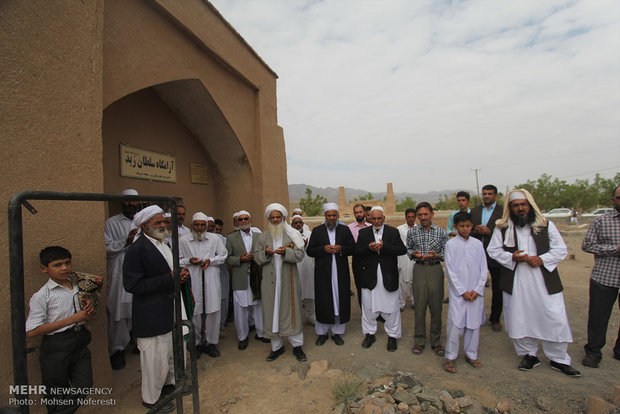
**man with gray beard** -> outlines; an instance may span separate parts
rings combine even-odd
[[[301,285],[298,270],[296,264],[302,261],[304,256],[304,243],[298,231],[289,226],[285,221],[288,212],[285,207],[277,203],[272,203],[266,207],[265,215],[269,222],[268,230],[261,234],[258,239],[254,258],[257,264],[262,265],[261,297],[263,302],[263,311],[264,333],[266,337],[271,338],[271,352],[265,360],[272,361],[278,358],[284,351],[284,337],[288,337],[289,341],[293,347],[293,353],[299,362],[308,360],[302,349],[303,341],[303,328],[301,314]]]
[[[332,333],[331,337],[337,346],[345,345],[341,335],[345,334],[345,323],[350,320],[350,277],[348,261],[348,256],[352,255],[355,249],[355,241],[348,227],[338,223],[339,216],[338,205],[334,203],[325,203],[323,207],[325,222],[313,230],[307,249],[307,254],[315,259],[314,275],[315,279],[316,322],[315,329],[317,336],[316,345],[322,345],[328,340],[328,332],[331,328]]]
[[[173,385],[175,381],[173,363],[172,331],[174,320],[174,286],[173,257],[171,249],[164,242],[169,235],[163,216],[163,210],[154,204],[142,210],[134,216],[133,224],[142,230],[143,236],[138,238],[127,250],[123,266],[123,284],[126,291],[133,294],[132,309],[132,324],[140,354],[140,361],[142,376],[142,404],[150,410],[157,403],[165,385]],[[187,269],[182,269],[179,281],[184,282],[189,276]],[[170,403],[161,408],[161,412],[171,412],[175,406]]]
[[[212,357],[219,357],[220,353],[216,346],[219,342],[221,295],[220,265],[224,264],[227,256],[226,248],[217,235],[206,231],[209,219],[204,213],[198,212],[193,215],[191,234],[182,236],[179,240],[179,248],[180,264],[189,268],[195,305],[192,321],[196,330],[196,349],[203,352]]]

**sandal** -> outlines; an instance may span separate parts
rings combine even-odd
[[[445,349],[440,345],[439,345],[432,348],[435,354],[439,356],[444,356],[445,354]]]
[[[472,366],[474,368],[479,368],[483,367],[483,364],[478,360],[473,360],[465,356],[464,358],[466,362]]]
[[[447,372],[452,373],[456,373],[455,360],[445,359],[444,358],[443,365],[443,369]]]
[[[422,353],[424,349],[424,346],[420,345],[414,345],[412,349],[412,353],[416,355],[418,355]]]

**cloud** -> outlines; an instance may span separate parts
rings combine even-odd
[[[247,1],[215,0],[214,5],[271,67],[278,73],[278,114],[288,148],[288,182],[327,186],[343,185],[382,192],[387,181],[393,182],[396,191],[425,191],[447,188],[475,188],[473,168],[480,168],[481,181],[497,183],[498,187],[518,184],[546,172],[558,177],[620,165],[620,3],[613,1],[419,1]],[[602,172],[609,177],[616,171]]]

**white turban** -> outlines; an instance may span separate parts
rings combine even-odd
[[[292,216],[291,221],[292,222],[295,218],[299,218],[302,219],[303,222],[303,217],[300,215],[298,214],[296,214]]]
[[[206,220],[207,222],[209,221],[213,221],[213,222],[215,221],[213,217],[208,216]]]
[[[285,218],[287,217],[288,213],[287,209],[282,205],[278,203],[270,203],[266,208],[265,212],[265,216],[268,220],[269,214],[273,211],[278,211],[282,213],[284,219]]]
[[[378,210],[381,211],[383,214],[384,212],[384,210],[382,206],[373,206],[370,211],[372,211],[370,212]]]
[[[196,212],[192,217],[192,222],[197,221],[203,221],[207,222],[208,220],[208,218],[204,213],[200,212]]]
[[[163,216],[165,218],[171,218],[171,213],[164,213]]]
[[[242,213],[240,212],[237,212],[233,213],[232,218],[233,216],[233,219],[237,217]]]
[[[134,189],[126,189],[120,192],[122,193],[120,194],[125,195],[135,195],[135,196],[139,195],[137,191]]]
[[[515,200],[523,199],[527,199],[526,195],[521,191],[512,191],[509,196],[509,202],[511,202]]]
[[[294,213],[300,212],[299,213],[301,214],[303,212],[301,208],[296,208],[291,211]]]
[[[327,211],[332,210],[339,211],[338,204],[331,202],[323,204],[323,213],[325,213]]]
[[[249,212],[245,210],[242,210],[237,213],[237,217],[243,215],[248,215],[248,217],[252,217],[251,216]]]
[[[164,212],[162,208],[156,205],[151,205],[141,210],[137,213],[135,215],[132,222],[136,227],[140,227],[143,224],[147,222],[152,218],[158,214],[163,214]]]

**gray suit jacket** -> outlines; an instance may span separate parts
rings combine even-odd
[[[228,252],[227,263],[231,266],[232,274],[232,290],[246,290],[248,287],[248,276],[250,268],[250,262],[240,262],[240,256],[247,253],[241,236],[240,231],[235,231],[228,236],[226,243],[226,248]],[[254,251],[256,247],[256,242],[259,236],[260,235],[252,232],[252,251]]]

